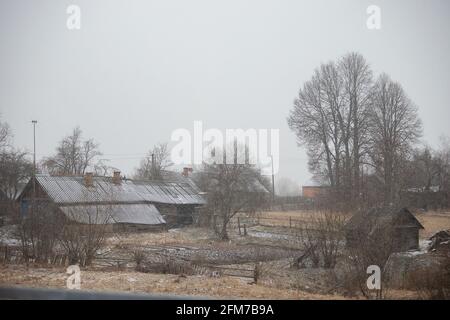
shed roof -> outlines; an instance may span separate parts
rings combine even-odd
[[[65,206],[61,206],[60,208],[67,218],[80,223],[91,224],[104,224],[123,223],[144,224],[157,225],[166,223],[161,215],[154,205],[150,204],[130,204],[120,205],[87,205]]]
[[[423,229],[423,226],[407,208],[383,207],[373,208],[367,211],[361,211],[352,216],[346,225],[346,230],[360,230],[369,233],[371,233],[380,228],[389,226],[397,228],[401,227],[402,228],[413,227]]]

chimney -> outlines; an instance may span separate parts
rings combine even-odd
[[[121,172],[119,171],[114,171],[113,173],[112,182],[117,185],[120,185],[121,183],[121,174],[120,176]]]
[[[189,172],[190,174],[193,170],[193,169],[188,167],[184,167],[182,173],[183,176],[187,177],[189,176]]]
[[[92,187],[93,185],[93,173],[91,172],[86,172],[84,176],[84,183],[86,187]]]

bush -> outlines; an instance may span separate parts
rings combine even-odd
[[[427,269],[422,269],[414,271],[409,275],[408,287],[417,291],[420,297],[424,299],[433,299],[440,300],[444,299],[446,300],[450,299],[450,257],[445,257],[442,263],[439,264]]]

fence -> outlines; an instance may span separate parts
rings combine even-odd
[[[7,264],[16,264],[33,263],[38,262],[44,264],[55,266],[69,266],[69,259],[67,255],[61,254],[55,254],[47,259],[38,261],[31,257],[26,258],[24,257],[20,248],[16,246],[9,246],[5,245],[0,247],[0,262]],[[255,279],[256,277],[257,268],[234,266],[233,267],[207,264],[195,265],[195,263],[192,267],[195,274],[199,274],[213,276],[229,276],[242,278]],[[98,256],[93,260],[93,265],[103,267],[109,267],[121,270],[134,261],[133,259],[124,257],[108,256]],[[150,246],[150,248],[157,251],[160,249],[167,249],[163,246]],[[190,259],[183,259],[177,256],[177,259],[183,260],[187,263],[191,263]],[[182,268],[176,272],[176,268],[172,270],[177,274],[183,272]],[[155,262],[151,264],[157,265],[159,263]]]
[[[290,217],[262,217],[257,215],[255,216],[236,216],[231,219],[228,225],[229,229],[234,229],[238,231],[239,235],[247,235],[248,229],[256,226],[271,227],[288,228],[293,230],[298,229],[303,225],[308,225],[311,221],[307,219],[298,218],[289,216]],[[217,216],[215,216],[215,220],[220,224],[220,218]]]

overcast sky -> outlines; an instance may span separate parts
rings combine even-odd
[[[0,110],[3,120],[9,123],[13,131],[15,146],[32,150],[32,119],[37,119],[37,159],[53,153],[57,142],[79,124],[85,136],[100,141],[103,158],[111,159],[110,163],[129,176],[149,147],[158,142],[169,141],[172,131],[178,128],[193,130],[194,119],[202,121],[205,128],[280,129],[280,176],[288,177],[302,184],[310,178],[305,151],[297,146],[295,136],[288,128],[286,118],[299,89],[320,63],[337,59],[347,52],[356,51],[364,55],[376,74],[386,72],[402,84],[411,98],[419,107],[419,113],[424,123],[424,140],[435,146],[440,135],[450,135],[450,0],[338,1],[185,0],[131,1],[94,0],[46,1],[0,0]],[[366,28],[367,8],[371,3],[381,7],[381,30],[370,30]],[[81,30],[68,30],[66,9],[73,3],[81,8]]]

